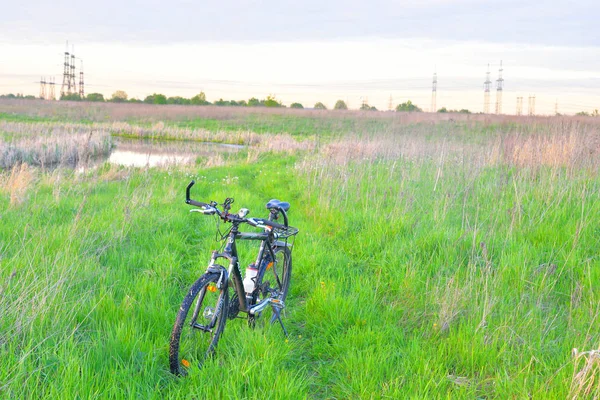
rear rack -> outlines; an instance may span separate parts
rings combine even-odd
[[[276,227],[278,228],[272,228],[272,232],[275,234],[278,239],[286,239],[290,237],[295,236],[299,231],[299,229],[294,227],[289,226],[286,228],[282,228]]]

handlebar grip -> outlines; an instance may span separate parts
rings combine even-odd
[[[263,219],[260,221],[265,225],[270,226],[274,228],[284,229],[284,230],[288,228],[287,226]]]
[[[201,207],[207,207],[211,205],[201,202],[197,202],[199,201],[192,200],[188,198],[187,200],[186,198],[186,203],[194,206]]]
[[[190,191],[191,187],[195,184],[195,181],[193,179],[188,185],[186,189],[186,203],[191,204],[190,201]]]

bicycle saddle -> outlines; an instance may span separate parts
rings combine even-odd
[[[276,199],[271,199],[266,205],[266,209],[280,208],[284,210],[286,213],[290,208],[290,204],[287,202],[282,202]]]

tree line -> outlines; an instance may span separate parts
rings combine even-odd
[[[227,106],[250,107],[286,107],[281,101],[277,100],[274,96],[270,95],[265,99],[258,99],[253,97],[248,100],[228,100],[220,99],[213,102],[206,101],[206,95],[203,91],[191,98],[185,98],[180,96],[168,97],[162,94],[156,93],[146,96],[143,100],[135,98],[129,99],[127,93],[121,90],[119,90],[113,93],[111,97],[106,100],[101,93],[90,93],[83,100],[78,94],[62,95],[61,100],[77,101],[108,102],[123,103],[127,102],[132,103],[137,103],[156,104],[161,105],[165,104],[186,105],[204,105]],[[400,104],[396,107],[396,111],[413,112],[422,112],[422,109],[408,100],[407,102]],[[342,100],[337,100],[333,108],[335,110],[349,110],[346,102]],[[360,110],[367,111],[378,111],[376,107],[368,105],[366,102],[361,105]],[[299,109],[305,109],[302,103],[295,102],[290,104],[290,108]],[[321,109],[326,110],[327,108],[321,101],[314,104],[313,109]],[[457,112],[453,110],[449,111],[444,108],[438,112]]]
[[[202,92],[190,98],[186,98],[179,96],[168,97],[163,94],[156,93],[147,96],[143,99],[133,98],[129,98],[126,92],[118,89],[110,98],[106,99],[102,93],[90,93],[82,99],[78,94],[69,94],[61,95],[60,100],[73,101],[105,102],[122,103],[131,103],[189,105],[206,105],[244,107],[286,107],[281,101],[270,95],[265,99],[260,99],[253,97],[247,100],[228,100],[220,99],[212,102],[206,101],[206,94]],[[405,112],[423,112],[421,108],[409,100],[396,106],[394,111]],[[23,99],[32,100],[38,98],[32,95],[14,94],[0,94],[0,99]],[[435,112],[440,113],[454,113],[471,114],[472,112],[467,109],[449,109],[442,107]],[[580,111],[574,115],[583,116],[600,117],[599,109],[596,109],[591,112]],[[334,110],[348,110],[348,105],[342,100],[338,100],[333,107]],[[365,102],[360,106],[360,110],[367,111],[378,111],[376,107],[370,105]],[[304,109],[303,103],[294,102],[288,107],[296,109]],[[313,109],[320,109],[324,110],[328,109],[321,101],[314,104]]]

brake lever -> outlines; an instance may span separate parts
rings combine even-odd
[[[212,215],[216,213],[217,212],[213,209],[191,209],[190,212],[194,212],[201,213],[205,215]]]

